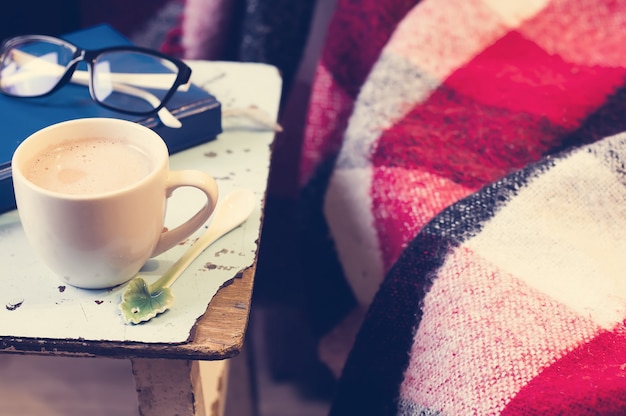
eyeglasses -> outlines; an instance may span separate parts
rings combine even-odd
[[[153,50],[132,46],[123,46],[92,50],[83,49],[67,41],[55,37],[39,35],[30,35],[11,38],[5,41],[0,48],[0,93],[15,97],[42,97],[53,93],[69,82],[88,86],[91,97],[95,102],[111,110],[138,115],[148,115],[156,113],[165,125],[176,128],[182,125],[164,106],[177,90],[184,91],[189,90],[191,70],[184,62]]]

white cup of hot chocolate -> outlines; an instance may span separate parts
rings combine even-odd
[[[110,118],[89,118],[62,122],[35,132],[19,145],[12,158],[12,173],[18,212],[26,235],[36,254],[66,283],[83,288],[107,288],[126,282],[138,272],[148,259],[165,251],[184,240],[203,225],[212,213],[218,198],[217,184],[211,176],[198,170],[170,171],[168,150],[162,138],[152,130],[133,122]],[[206,195],[206,204],[184,223],[171,230],[164,230],[165,213],[168,199],[176,188],[186,186],[197,188]]]

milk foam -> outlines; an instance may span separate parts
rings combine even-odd
[[[149,156],[140,149],[121,139],[95,138],[85,138],[65,142],[59,146],[53,146],[34,156],[24,170],[24,174],[28,180],[41,187],[56,192],[75,195],[85,195],[105,193],[125,188],[139,181],[150,173],[152,166]]]

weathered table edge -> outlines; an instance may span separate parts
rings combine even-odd
[[[0,337],[0,353],[36,354],[66,356],[125,358],[158,358],[196,360],[217,360],[231,358],[239,354],[242,349],[249,318],[256,266],[256,259],[254,264],[243,271],[240,277],[235,277],[230,284],[221,288],[210,302],[205,313],[197,322],[192,340],[186,343],[170,344],[74,340],[59,340],[40,338],[14,338]],[[231,324],[229,332],[233,335],[228,339],[224,339],[224,332],[214,324],[219,321]],[[236,324],[236,328],[231,327]]]

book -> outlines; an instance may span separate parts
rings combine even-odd
[[[172,128],[165,126],[156,115],[142,116],[127,114],[106,109],[92,100],[86,87],[68,83],[56,92],[46,97],[30,98],[17,98],[0,95],[0,123],[2,130],[0,137],[0,212],[4,212],[15,208],[10,162],[14,151],[23,140],[36,131],[53,124],[72,119],[92,117],[111,117],[134,121],[154,130],[164,139],[171,154],[214,139],[222,132],[220,102],[205,90],[192,84],[188,91],[177,91],[168,102],[166,106],[174,116],[182,122],[182,128]],[[106,23],[67,34],[61,37],[80,47],[87,49],[93,49],[132,44],[129,40]]]

